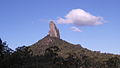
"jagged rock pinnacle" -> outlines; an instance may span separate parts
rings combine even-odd
[[[49,33],[50,37],[55,37],[60,38],[59,29],[57,29],[57,28],[53,21],[50,21],[50,26],[49,24],[50,29]]]

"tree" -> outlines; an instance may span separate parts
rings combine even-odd
[[[51,57],[55,57],[59,55],[56,53],[60,51],[60,50],[57,46],[53,46],[48,48],[45,50],[45,56]]]
[[[47,63],[51,65],[50,66],[49,68],[62,68],[63,63],[64,61],[63,57],[58,56],[58,52],[61,50],[57,47],[59,46],[52,46],[50,47],[45,50],[45,55],[44,53],[45,59],[46,61],[47,59]]]
[[[120,66],[120,59],[117,57],[113,57],[109,59],[108,59],[107,63],[106,61],[108,68],[119,68]]]
[[[3,52],[4,46],[0,37],[0,59],[3,59]]]
[[[9,48],[7,44],[5,43],[7,42],[2,42],[1,38],[0,40],[0,68],[7,68],[3,66],[5,65],[4,64],[8,63],[6,61],[12,54],[13,52],[14,51],[10,48]],[[8,64],[8,65],[9,65],[10,64]]]
[[[2,63],[2,68],[23,68],[23,66],[28,65],[26,64],[31,63],[32,52],[31,51],[28,47],[24,46],[16,48],[16,52],[15,50],[14,53],[13,53],[6,58],[5,59]]]
[[[32,56],[32,51],[28,48],[30,47],[23,46],[21,47],[16,48],[16,50],[13,55],[14,55],[19,65],[20,64],[24,64],[29,61]],[[19,60],[20,60],[20,61],[19,62]]]
[[[68,68],[80,68],[81,64],[82,64],[81,61],[75,53],[71,54],[72,53],[68,53],[68,57],[66,58],[64,62],[64,66]]]
[[[2,42],[1,38],[0,41],[0,59],[2,59],[8,56],[13,53],[13,50],[7,46],[9,45],[6,44],[6,40],[5,42]]]

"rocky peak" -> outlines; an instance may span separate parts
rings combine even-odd
[[[55,37],[60,38],[59,29],[58,30],[54,22],[52,21],[50,21],[50,26],[49,24],[50,29],[49,33],[50,37]]]

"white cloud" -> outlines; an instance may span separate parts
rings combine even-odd
[[[57,22],[61,24],[74,24],[78,26],[93,26],[103,24],[102,20],[103,22],[103,18],[98,16],[95,16],[91,14],[90,13],[85,11],[81,9],[74,9],[70,11],[65,17],[66,18],[58,18]]]
[[[83,32],[78,28],[73,26],[72,28],[71,26],[71,30],[77,32]]]

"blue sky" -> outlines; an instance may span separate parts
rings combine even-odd
[[[70,30],[70,27],[75,26],[72,24],[60,24],[56,23],[56,24],[59,29],[61,34],[61,38],[69,42],[76,44],[80,44],[84,47],[92,50],[110,53],[120,54],[120,29],[120,7],[119,9],[120,4],[120,0],[0,0],[0,38],[1,36],[2,40],[7,41],[7,42],[9,46],[10,47],[14,49],[19,46],[26,45],[31,45],[41,39],[48,34],[49,28],[49,21],[52,20],[57,20],[59,17],[64,18],[71,10],[76,9],[81,9],[95,16],[101,16],[104,20],[105,21],[103,24],[96,26],[81,26],[77,28],[79,28],[83,31],[81,32],[75,32]]]

